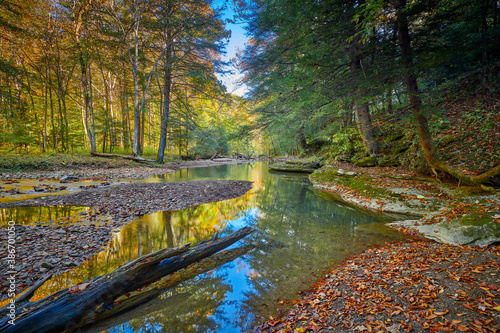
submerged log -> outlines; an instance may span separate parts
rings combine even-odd
[[[171,249],[164,249],[137,259],[130,262],[108,274],[93,279],[67,289],[62,290],[36,302],[31,302],[27,299],[15,303],[14,325],[8,322],[13,319],[8,316],[10,309],[6,306],[0,310],[0,332],[34,332],[39,333],[46,332],[79,331],[82,327],[94,324],[98,320],[133,307],[145,299],[138,297],[136,302],[130,300],[127,294],[132,293],[144,288],[167,275],[171,274],[212,255],[226,248],[251,233],[254,229],[245,227],[226,237],[205,242],[191,249],[189,244]]]

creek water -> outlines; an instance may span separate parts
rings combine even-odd
[[[174,173],[145,179],[144,182],[161,182],[216,179],[247,180],[253,181],[253,189],[241,197],[219,202],[203,204],[178,211],[162,212],[143,216],[124,226],[116,232],[110,247],[69,272],[54,277],[37,292],[40,297],[108,272],[137,257],[167,247],[171,247],[190,242],[194,244],[210,237],[216,232],[227,234],[244,226],[253,226],[256,231],[235,246],[251,243],[255,245],[254,249],[234,260],[184,282],[133,310],[105,322],[92,329],[97,332],[244,332],[282,311],[289,309],[293,300],[299,297],[298,293],[305,290],[329,268],[338,264],[349,256],[358,253],[371,246],[404,239],[403,235],[383,225],[389,219],[381,215],[373,214],[334,200],[329,194],[312,188],[306,175],[268,172],[266,163],[255,163],[180,170]]]

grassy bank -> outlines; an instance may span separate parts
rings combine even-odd
[[[87,152],[75,153],[71,154],[67,153],[33,154],[22,154],[0,153],[0,172],[35,171],[43,170],[50,171],[65,169],[92,168],[109,168],[128,167],[143,166],[160,167],[163,165],[156,163],[142,163],[130,160],[119,158],[112,158],[92,156]],[[164,162],[170,162],[180,160],[176,157],[167,157]],[[144,157],[148,159],[154,159],[155,155],[145,155]]]

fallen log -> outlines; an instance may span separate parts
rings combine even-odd
[[[131,160],[139,162],[156,162],[155,160],[147,159],[137,156],[122,155],[116,154],[111,154],[101,153],[91,152],[90,154],[93,156],[111,158],[119,158]]]
[[[228,250],[215,254],[165,277],[139,291],[133,292],[123,296],[117,299],[117,305],[110,310],[98,313],[96,317],[84,318],[81,320],[83,330],[88,333],[93,332],[101,332],[109,328],[122,324],[142,315],[163,309],[168,306],[177,307],[182,300],[174,299],[170,301],[164,298],[158,298],[158,296],[182,282],[221,266],[241,256],[255,247],[252,245],[246,245],[238,248]]]
[[[253,228],[245,227],[224,238],[215,239],[202,243],[191,249],[189,244],[171,249],[164,249],[137,259],[126,264],[110,273],[60,291],[36,302],[31,302],[27,299],[15,304],[14,325],[8,322],[12,320],[9,310],[8,305],[0,309],[0,332],[9,332],[40,333],[47,332],[70,332],[78,330],[82,327],[92,325],[97,318],[107,318],[106,311],[110,314],[122,312],[131,307],[137,306],[137,302],[128,301],[128,307],[119,306],[127,300],[128,294],[145,287],[167,275],[171,274],[212,255],[224,249],[253,232]]]
[[[211,158],[211,160],[214,160],[223,150],[224,149],[219,149]]]
[[[236,152],[234,154],[237,159],[249,159],[252,157],[250,156],[244,155],[240,153]]]

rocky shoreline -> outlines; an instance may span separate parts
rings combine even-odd
[[[245,181],[234,181],[218,180],[216,181],[203,181],[164,183],[134,183],[107,187],[95,188],[66,195],[48,196],[22,201],[0,204],[0,208],[20,206],[54,206],[58,205],[87,206],[92,208],[91,212],[80,215],[71,225],[43,223],[32,226],[15,225],[15,233],[16,263],[14,267],[16,274],[16,293],[24,290],[47,272],[63,271],[80,264],[96,253],[104,249],[112,237],[112,231],[138,216],[159,211],[176,210],[203,203],[225,200],[241,196],[251,189],[253,183]],[[0,234],[0,259],[0,274],[4,275],[13,270],[7,263],[7,244],[8,232],[4,229]],[[0,286],[2,298],[6,296],[9,283],[5,278]]]
[[[53,171],[42,170],[32,171],[22,171],[12,172],[0,171],[0,183],[2,180],[25,179],[60,179],[64,177],[87,178],[94,178],[104,180],[133,179],[150,177],[152,176],[170,173],[179,169],[211,166],[233,164],[257,162],[256,159],[245,160],[229,158],[220,158],[213,160],[197,160],[165,163],[162,167],[138,166],[134,167],[98,168],[81,167],[77,168],[68,167]]]
[[[295,306],[255,328],[256,332],[484,332],[500,332],[500,198],[498,193],[484,193],[480,190],[454,187],[429,181],[399,168],[362,168],[346,163],[339,163],[322,168],[309,177],[315,187],[334,193],[341,200],[367,210],[401,215],[401,221],[388,225],[415,237],[415,241],[391,244],[368,250],[357,256],[348,259],[315,283],[296,300],[289,300]],[[494,236],[477,238],[472,229]],[[453,242],[473,243],[478,246],[462,246]],[[456,230],[466,230],[457,238]],[[425,237],[439,242],[428,241]]]
[[[435,237],[434,233],[444,232],[445,227],[421,228],[425,225],[448,224],[458,230],[463,222],[458,219],[467,215],[475,213],[492,216],[488,221],[483,221],[488,225],[467,225],[466,233],[471,233],[471,229],[476,227],[480,231],[495,230],[495,237],[458,237],[449,244],[460,245],[466,244],[486,246],[492,243],[500,241],[500,230],[496,232],[496,226],[500,220],[500,200],[499,191],[492,189],[488,191],[478,188],[439,183],[396,168],[362,168],[346,163],[338,163],[326,167],[312,174],[310,178],[316,188],[334,193],[341,200],[363,209],[400,216],[399,221],[389,225],[409,234],[424,236],[430,239],[442,241],[449,239],[448,235],[441,237]],[[458,238],[464,239],[459,243]]]

